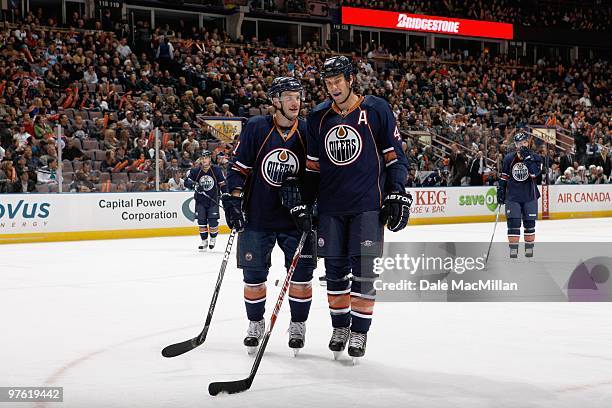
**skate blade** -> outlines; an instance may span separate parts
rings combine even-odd
[[[333,351],[334,360],[339,360],[339,359],[342,355],[343,351]]]
[[[294,358],[295,356],[296,358],[301,350],[301,348],[293,348],[292,350]]]
[[[359,360],[363,357],[351,357],[353,366],[355,366],[359,365]]]
[[[247,352],[249,356],[252,356],[256,354],[257,352],[258,346],[247,346]]]

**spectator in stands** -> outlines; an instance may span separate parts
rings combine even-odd
[[[121,59],[124,60],[128,58],[132,53],[132,52],[131,48],[127,44],[127,38],[122,38],[119,42],[116,49]]]
[[[184,185],[184,181],[181,177],[181,173],[179,171],[175,171],[172,175],[168,182],[170,192],[171,191],[186,191],[187,189]]]
[[[18,181],[14,182],[11,189],[13,193],[28,193],[36,191],[36,183],[30,179],[28,171],[17,172]]]
[[[13,134],[13,138],[18,142],[18,146],[19,148],[23,148],[27,143],[27,141],[32,135],[25,130],[25,126],[23,122],[13,128],[18,130]]]
[[[46,117],[42,115],[37,115],[34,121],[34,134],[37,139],[46,139],[51,138],[54,136],[52,127],[47,123]]]
[[[604,172],[604,171],[603,167],[599,166],[597,166],[595,170],[595,174],[592,180],[592,184],[605,184],[609,183],[609,178]]]
[[[106,150],[112,150],[116,149],[119,145],[119,141],[116,137],[116,132],[112,129],[106,129],[104,132],[103,148]]]
[[[89,85],[90,84],[96,84],[98,83],[98,79],[97,74],[95,71],[95,67],[91,64],[83,74],[83,78],[85,82]]]
[[[5,188],[9,188],[9,185],[16,182],[18,180],[16,171],[11,160],[5,160],[0,163],[0,179],[2,183],[6,183]]]
[[[576,184],[589,184],[588,175],[585,166],[580,166],[578,167],[575,178],[576,182]]]
[[[564,171],[563,175],[558,178],[555,182],[555,184],[577,184],[573,174],[572,168],[570,167]]]
[[[174,57],[174,48],[168,37],[165,37],[159,44],[157,48],[155,56],[159,63],[161,69],[166,70],[171,68],[171,63]]]
[[[93,183],[87,179],[83,172],[75,172],[75,178],[69,186],[69,192],[82,192],[84,193],[94,191],[95,187]]]
[[[176,158],[177,162],[180,157],[180,155],[178,151],[174,146],[176,145],[175,144],[173,140],[169,140],[166,145],[166,146],[164,150],[164,154],[166,158],[166,161],[171,161],[171,160]]]
[[[77,137],[81,139],[87,138],[89,133],[89,129],[87,123],[83,119],[81,115],[75,115],[74,122],[67,128],[69,129],[68,134],[73,137]]]
[[[450,160],[449,165],[451,169],[451,174],[452,174],[450,182],[452,186],[460,186],[463,178],[468,174],[467,168],[466,157],[461,151],[458,144],[454,144],[453,147],[453,152],[450,156]]]
[[[57,161],[57,150],[54,143],[48,143],[43,146],[45,147],[44,148],[45,154],[40,157],[41,161],[45,164],[48,164],[51,159],[56,159]]]
[[[69,139],[67,148],[63,149],[62,154],[62,159],[71,161],[78,160],[82,160],[86,157],[80,148],[79,149],[80,143],[79,145],[78,139],[73,138]]]
[[[184,150],[182,154],[181,158],[179,162],[179,166],[182,170],[189,169],[192,167],[193,163],[190,153],[188,151]]]
[[[137,144],[138,145],[131,150],[129,155],[131,159],[136,160],[142,159],[149,160],[151,159],[151,157],[148,150],[145,145],[145,140],[144,138],[141,138],[137,139]]]
[[[49,185],[58,183],[57,178],[57,170],[58,166],[57,159],[51,157],[48,161],[46,166],[41,167],[37,171],[37,183],[40,184],[49,184]]]
[[[115,158],[115,154],[114,150],[110,149],[106,150],[105,157],[101,164],[100,169],[103,172],[113,172],[114,169],[115,171],[115,166],[118,164],[116,159]]]
[[[33,153],[32,149],[30,146],[26,146],[24,150],[24,156],[26,160],[26,165],[29,169],[34,170],[34,171],[43,166],[43,164],[39,158],[38,156],[34,156]]]
[[[483,177],[485,169],[485,162],[482,151],[478,151],[477,155],[472,160],[470,164],[469,174],[470,178],[470,186],[483,186]]]

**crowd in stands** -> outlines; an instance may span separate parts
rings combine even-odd
[[[204,123],[199,117],[246,117],[271,112],[265,91],[275,76],[288,75],[298,77],[306,88],[303,115],[327,98],[317,71],[332,51],[315,43],[291,50],[277,48],[270,40],[240,38],[233,40],[217,29],[164,26],[151,30],[145,22],[138,22],[134,39],[124,38],[121,26],[114,31],[94,31],[40,27],[38,16],[29,13],[19,25],[2,28],[0,38],[0,192],[54,191],[58,189],[58,167],[62,165],[63,191],[140,191],[154,189],[155,168],[158,164],[162,190],[183,190],[181,179],[205,149],[213,151],[213,162],[225,168],[232,155],[232,140]],[[430,185],[495,184],[503,155],[512,147],[512,134],[529,125],[551,125],[575,139],[575,149],[564,152],[535,141],[534,147],[546,156],[550,182],[568,183],[605,182],[610,176],[610,66],[608,61],[577,61],[571,65],[541,60],[533,66],[519,66],[512,59],[483,52],[479,55],[414,48],[401,55],[390,55],[382,44],[366,51],[364,57],[352,56],[357,70],[355,88],[358,93],[377,95],[388,99],[405,140],[404,147],[412,166],[409,185]],[[423,142],[422,134],[444,137],[449,147],[440,151],[430,142]],[[57,140],[54,132],[58,123],[62,128],[62,163],[58,163]],[[84,27],[103,28],[102,21],[85,21],[77,15],[72,20]],[[155,162],[154,129],[160,129],[159,159]]]
[[[423,14],[440,16],[511,23],[524,26],[564,28],[574,30],[609,32],[612,15],[612,4],[604,0],[577,1],[531,0],[431,0],[423,1],[389,0],[341,0],[342,5],[356,7],[397,11],[415,14]]]

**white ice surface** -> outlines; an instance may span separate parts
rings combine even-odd
[[[111,407],[365,407],[569,407],[591,408],[612,406],[612,304],[606,303],[377,303],[365,360],[353,367],[347,358],[334,362],[327,346],[331,330],[324,289],[315,283],[305,350],[295,359],[287,348],[288,304],[284,305],[252,389],[242,394],[212,397],[206,392],[209,382],[240,379],[248,375],[253,359],[247,355],[241,343],[247,326],[242,297],[242,280],[232,255],[206,344],[173,360],[161,357],[162,347],[194,336],[201,330],[227,238],[222,235],[213,253],[197,253],[198,237],[181,237],[0,246],[0,386],[64,386],[64,403],[12,404],[0,402],[0,406],[84,408]],[[612,218],[538,222],[538,241],[612,241]],[[492,223],[410,227],[399,234],[386,233],[389,240],[487,241],[492,230]],[[276,249],[269,283],[283,276],[281,253]],[[267,315],[271,310],[279,289],[269,284]],[[505,224],[498,224],[496,242],[505,240]],[[321,260],[315,276],[323,274]]]

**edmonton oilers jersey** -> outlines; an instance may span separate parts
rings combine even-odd
[[[541,171],[540,166],[539,156],[534,154],[535,160],[525,161],[519,157],[516,151],[508,154],[504,157],[502,169],[501,179],[507,180],[507,200],[522,203],[538,199],[540,195],[537,185],[536,180]]]
[[[329,100],[317,106],[308,117],[308,140],[307,171],[321,174],[318,195],[318,209],[321,214],[341,215],[358,213],[380,209],[385,193],[394,191],[403,193],[408,170],[407,160],[402,149],[401,138],[395,119],[387,102],[383,99],[372,96],[361,96],[356,104],[342,116],[336,105]]]
[[[306,146],[306,126],[304,120],[298,119],[290,129],[283,129],[278,126],[271,115],[254,117],[249,120],[242,132],[238,143],[234,151],[235,156],[231,167],[228,173],[228,186],[230,192],[236,189],[245,189],[243,208],[247,217],[247,226],[253,230],[264,231],[283,231],[295,229],[295,225],[289,213],[288,209],[283,206],[280,199],[280,187],[286,178],[292,176],[300,178],[303,173],[305,166]]]
[[[188,173],[184,183],[187,188],[195,188],[199,184],[199,189],[195,191],[194,196],[196,202],[202,204],[207,207],[217,206],[219,201],[220,192],[227,192],[226,180],[220,167],[213,165],[206,170],[205,170],[200,166],[193,167]]]

